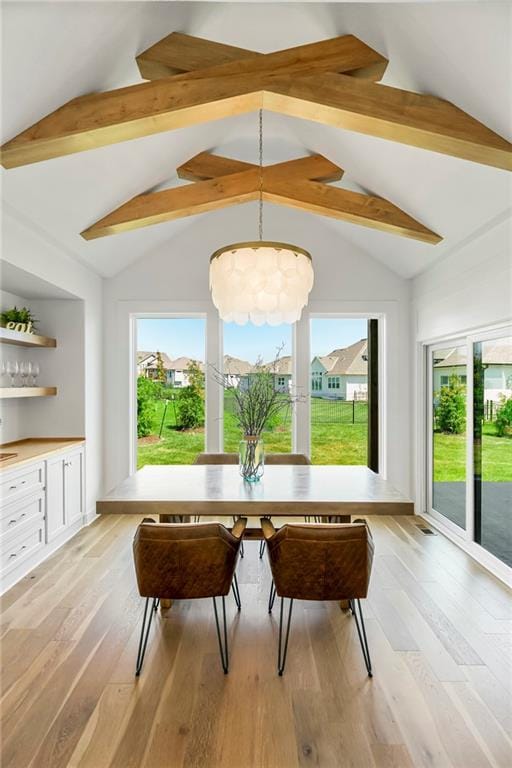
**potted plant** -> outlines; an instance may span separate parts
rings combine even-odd
[[[34,333],[37,322],[31,311],[26,306],[18,309],[15,305],[12,309],[5,310],[0,313],[0,325],[3,327],[7,327],[15,330],[19,329],[15,326],[24,326],[23,331],[30,333]]]

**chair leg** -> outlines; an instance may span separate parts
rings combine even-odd
[[[147,621],[148,610],[150,598],[146,598],[143,619],[137,656],[135,676],[139,676],[141,671],[144,659],[150,629],[153,616],[158,607],[157,603],[159,602],[157,598],[153,599],[153,603],[151,608],[149,611],[149,618]]]
[[[276,595],[276,590],[275,585],[273,580],[272,579],[269,598],[268,605],[268,613],[270,614],[272,611]]]
[[[263,538],[260,542],[259,549],[259,558],[262,559],[265,551],[266,546],[266,542]]]
[[[282,641],[283,622],[284,600],[284,596],[281,600],[280,614],[279,633],[278,660],[278,672],[279,676],[282,676],[284,671],[286,660],[288,645],[292,613],[293,603],[293,599],[290,600],[284,647]]]
[[[244,546],[243,539],[240,546],[240,557],[243,558],[245,553],[244,552]],[[234,515],[232,517],[234,523],[237,521],[238,517]]]
[[[350,607],[356,621],[356,625],[363,655],[369,678],[373,676],[372,668],[364,622],[359,598],[356,600],[349,601]],[[360,624],[356,612],[356,603],[359,612]]]
[[[232,589],[235,601],[238,611],[242,610],[241,609],[241,600],[239,588],[236,573],[234,573],[232,585]]]
[[[228,673],[229,666],[228,651],[228,642],[225,603],[225,597],[222,595],[223,623],[223,642],[222,640],[217,607],[215,596],[213,597],[213,601],[217,632],[221,662],[224,674]]]

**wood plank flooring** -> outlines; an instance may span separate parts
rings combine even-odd
[[[1,768],[323,768],[412,768],[509,768],[512,764],[512,600],[508,590],[441,534],[426,536],[419,531],[416,517],[368,517],[377,547],[371,589],[364,611],[375,677],[367,678],[353,618],[334,604],[297,602],[294,612],[287,666],[283,679],[276,674],[278,600],[272,617],[266,611],[270,578],[267,560],[259,561],[256,542],[248,542],[238,570],[243,612],[237,614],[232,596],[227,600],[230,629],[230,674],[224,677],[220,666],[211,600],[179,602],[155,620],[141,678],[133,677],[143,603],[137,594],[130,546],[138,519],[111,515],[85,529],[3,596],[0,630],[2,661],[1,722]]]

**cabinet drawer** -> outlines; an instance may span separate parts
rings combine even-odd
[[[3,506],[20,496],[32,490],[36,491],[43,488],[44,482],[44,463],[32,464],[5,474],[0,475],[0,504]]]
[[[44,496],[42,492],[37,495],[31,495],[27,498],[21,499],[4,507],[2,510],[0,521],[0,532],[3,539],[6,536],[15,535],[19,527],[27,523],[32,520],[38,520],[44,517]]]
[[[44,519],[42,518],[29,524],[23,526],[24,530],[19,536],[14,537],[3,537],[0,546],[0,573],[3,575],[17,567],[39,550],[44,548]]]

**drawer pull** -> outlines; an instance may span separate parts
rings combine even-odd
[[[27,545],[23,545],[19,550],[18,552],[12,553],[9,555],[9,559],[10,559],[14,558],[24,550],[27,548]]]
[[[15,519],[11,519],[8,524],[9,525],[15,524],[16,523],[22,520],[26,515],[26,513],[22,513],[19,518]]]

